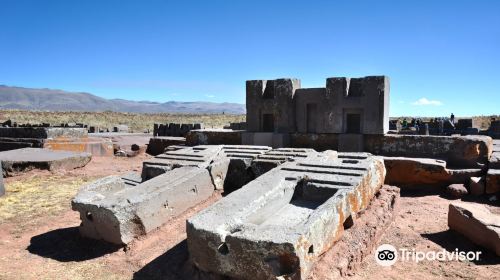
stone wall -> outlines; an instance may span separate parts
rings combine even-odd
[[[58,127],[0,127],[0,137],[11,138],[31,138],[42,139],[62,137],[71,137],[76,138],[87,137],[87,130],[84,128]]]
[[[364,146],[365,151],[378,155],[398,157],[432,158],[445,160],[449,167],[470,168],[481,167],[487,164],[492,152],[492,138],[485,136],[450,136],[452,137],[436,136],[402,135],[365,135]]]

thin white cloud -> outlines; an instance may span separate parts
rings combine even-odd
[[[216,95],[206,94],[205,93],[205,97],[210,98],[214,98],[215,96]]]
[[[441,106],[443,103],[441,101],[435,100],[430,100],[424,97],[423,97],[412,103],[414,105],[421,106],[425,106],[429,105],[434,106]]]

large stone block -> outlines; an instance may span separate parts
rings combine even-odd
[[[111,139],[96,137],[74,138],[69,138],[59,137],[61,138],[50,139],[46,139],[43,144],[43,148],[58,151],[85,152],[89,153],[94,156],[114,156],[114,150],[113,143]]]
[[[127,244],[135,238],[145,234],[162,225],[172,218],[182,213],[191,207],[209,198],[215,190],[208,169],[195,167],[180,167],[137,185],[126,184],[124,179],[114,176],[107,177],[82,187],[72,202],[73,210],[80,212],[80,218],[82,222],[80,226],[80,231],[83,236],[96,239],[100,239],[117,244]]]
[[[343,152],[363,152],[364,148],[364,138],[363,134],[340,134],[338,137],[338,151]]]
[[[373,257],[373,252],[376,247],[398,214],[400,206],[400,189],[392,186],[384,185],[372,200],[366,210],[359,214],[352,227],[345,231],[340,240],[322,256],[321,260],[316,264],[307,279],[322,279],[327,280],[340,279],[347,276],[352,276],[364,268],[364,264],[367,258]]]
[[[287,162],[261,176],[240,189],[232,193],[187,221],[188,246],[191,259],[202,270],[242,279],[272,279],[280,277],[284,279],[305,279],[314,262],[341,237],[344,223],[349,216],[365,208],[383,183],[385,174],[385,169],[382,161],[366,154],[340,154],[336,160],[324,155],[306,159],[296,162]]]
[[[399,157],[431,158],[445,160],[449,166],[456,168],[479,168],[485,166],[489,161],[492,151],[492,139],[487,136],[433,136],[411,135],[386,135],[365,135],[365,141],[364,151],[383,156]]]
[[[34,148],[26,148],[9,151],[0,152],[0,161],[2,161],[2,168],[7,175],[28,171],[34,169],[56,170],[60,169],[67,170],[83,167],[90,161],[92,157],[90,153],[78,153],[62,151],[54,151],[46,149]]]
[[[186,138],[186,144],[190,146],[201,145],[242,145],[242,131],[236,131],[229,129],[200,129],[198,130],[192,130],[187,133]]]
[[[290,146],[300,148],[310,148],[314,149],[318,151],[331,150],[338,150],[339,144],[339,134],[315,134],[299,133],[295,133],[290,135]]]
[[[206,168],[218,155],[221,151],[222,147],[221,145],[207,146],[199,145],[201,146],[189,147],[166,152],[157,156],[153,159],[144,161],[143,164],[142,176],[143,180],[148,180],[175,168],[185,166],[192,166]]]
[[[224,193],[229,193],[240,188],[256,178],[256,177],[252,169],[252,162],[259,156],[271,150],[271,148],[266,146],[251,146],[229,145],[222,146],[226,157],[230,160],[224,182]]]
[[[464,184],[468,183],[471,177],[481,176],[484,172],[480,169],[462,169],[458,170],[448,169],[446,161],[424,158],[387,157],[384,157],[385,168],[387,169],[386,184],[398,186],[404,188],[413,188],[423,186],[432,186],[441,187],[453,184]]]
[[[186,143],[186,139],[182,137],[154,137],[149,139],[149,143],[145,152],[151,155],[156,156],[165,152],[165,150],[168,146],[175,145],[182,145]]]
[[[486,176],[486,186],[485,191],[487,194],[491,194],[496,193],[500,191],[500,169],[489,169]]]
[[[500,216],[492,213],[484,206],[470,203],[454,203],[449,205],[448,222],[450,229],[455,230],[466,237],[474,243],[484,247],[496,253],[497,256],[500,256]]]
[[[269,146],[274,148],[278,148],[289,147],[290,143],[290,135],[287,133],[283,133],[261,132],[244,132],[242,135],[242,145],[252,145]]]

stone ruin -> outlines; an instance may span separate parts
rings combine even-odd
[[[199,129],[203,129],[204,125],[201,123],[177,124],[179,123],[160,124],[156,124],[155,122],[153,130],[153,136],[165,136],[182,137],[186,137],[187,133],[192,130]]]
[[[238,122],[236,123],[230,123],[229,125],[225,126],[224,125],[224,129],[239,130],[246,130],[247,126],[246,127],[246,122]]]
[[[300,89],[300,81],[293,79],[247,81],[247,117],[246,130],[234,129],[193,129],[186,134],[186,146],[172,145],[153,159],[144,161],[142,172],[104,178],[83,187],[72,201],[72,208],[80,213],[80,232],[84,236],[117,244],[127,244],[161,226],[220,191],[224,195],[222,199],[187,220],[187,242],[191,262],[202,271],[243,279],[306,279],[317,259],[342,239],[344,232],[380,194],[390,192],[383,184],[394,184],[403,189],[424,186],[443,188],[450,184],[460,184],[467,187],[475,195],[500,194],[499,142],[485,136],[456,136],[394,135],[386,134],[389,128],[388,113],[389,85],[387,76],[357,78],[327,78],[326,88]],[[497,246],[496,231],[487,225],[490,220],[481,218],[474,220],[467,216],[465,210],[450,207],[450,228],[476,239],[461,223],[472,223],[492,237],[488,243],[479,238],[476,243],[490,248]],[[372,249],[368,246],[355,254],[367,255]],[[394,208],[396,193],[392,197],[386,210]],[[360,261],[357,256],[346,263]],[[372,233],[371,242],[378,242]]]
[[[340,134],[339,140],[359,151],[365,134],[385,134],[388,130],[389,114],[389,78],[385,76],[370,76],[362,78],[327,78],[325,88],[301,88],[299,79],[255,80],[246,82],[247,132],[242,135],[242,143],[285,147],[291,144],[290,134]]]
[[[60,126],[40,125],[30,125],[26,125],[6,126],[0,127],[0,151],[6,151],[24,148],[45,148],[53,150],[67,151],[80,152],[78,153],[87,152],[95,156],[109,156],[113,155],[113,147],[112,142],[102,138],[88,137],[87,129],[82,125],[64,125]]]
[[[305,279],[314,262],[341,237],[345,222],[358,211],[363,210],[384,182],[385,169],[382,161],[367,154],[339,154],[338,158],[326,157],[309,157],[292,162],[285,163],[261,176],[217,203],[209,207],[187,221],[188,246],[190,255],[194,264],[203,270],[240,279],[276,279],[280,277],[294,279]]]
[[[346,223],[352,223],[352,216],[365,208],[382,185],[386,174],[383,159],[366,153],[338,153],[334,151],[317,152],[311,149],[281,148],[275,149],[265,146],[208,145],[191,147],[172,146],[163,154],[144,162],[142,174],[133,173],[122,176],[109,176],[82,187],[72,202],[72,208],[80,213],[80,231],[83,236],[119,244],[126,244],[160,226],[210,197],[217,191],[223,191],[225,196],[221,201],[209,207],[188,221],[187,231],[189,251],[194,263],[202,270],[245,279],[248,272],[258,270],[259,279],[287,274],[304,279],[314,262],[340,238]]]

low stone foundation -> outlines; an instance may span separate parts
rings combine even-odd
[[[416,135],[378,135],[364,134],[362,138],[355,139],[362,144],[357,144],[353,147],[347,142],[339,145],[339,134],[311,134],[299,133],[283,134],[277,134],[279,139],[272,138],[269,133],[251,133],[228,130],[199,130],[188,133],[187,145],[216,144],[222,144],[241,145],[243,142],[242,138],[245,133],[251,138],[247,144],[297,148],[311,148],[318,151],[333,150],[341,152],[360,151],[371,153],[375,155],[395,157],[406,157],[439,159],[446,161],[451,168],[481,168],[488,164],[493,151],[493,140],[487,136],[438,136]]]
[[[192,146],[199,145],[242,145],[242,131],[226,129],[202,129],[198,130],[192,130],[187,133],[186,140],[186,145]]]

